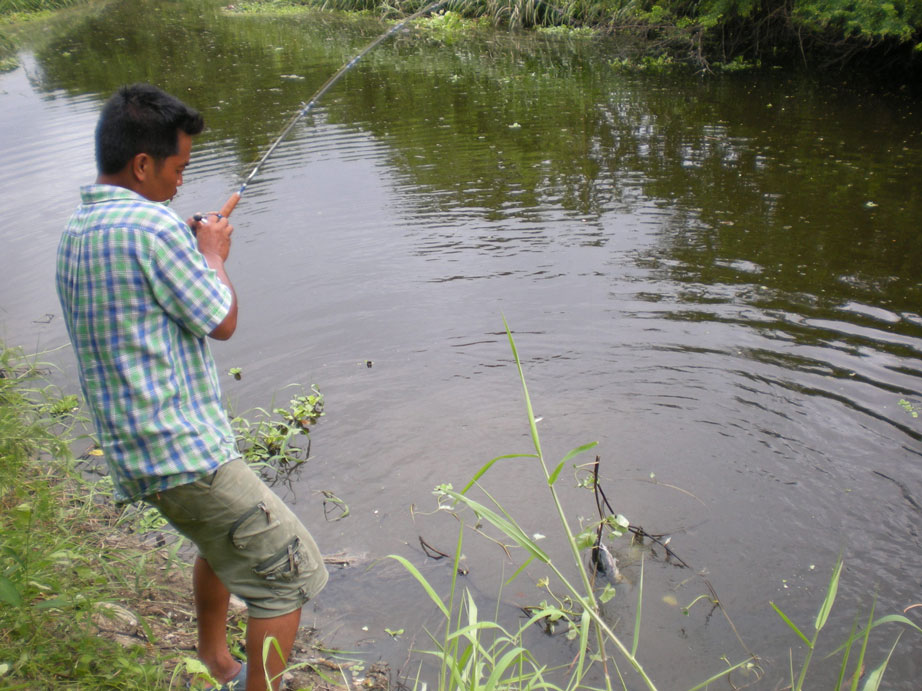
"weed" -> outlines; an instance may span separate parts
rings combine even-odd
[[[247,416],[234,416],[231,420],[237,439],[237,446],[247,463],[262,468],[270,467],[276,470],[290,470],[305,462],[310,454],[310,428],[323,414],[324,396],[316,387],[312,386],[309,394],[302,394],[292,398],[287,408],[278,407],[273,410],[275,417],[263,408],[256,408],[248,412]]]
[[[125,554],[116,562],[98,559],[102,550],[97,534],[87,531],[101,520],[96,502],[77,499],[94,491],[81,479],[69,473],[68,449],[75,397],[60,395],[41,380],[41,368],[18,351],[0,346],[0,528],[0,665],[3,681],[13,687],[90,689],[111,688],[136,689],[158,687],[164,680],[162,666],[146,661],[142,646],[127,648],[97,633],[106,625],[99,606],[112,592],[114,584],[129,581],[127,587],[147,584],[140,565],[126,569],[131,555]]]
[[[622,641],[602,615],[599,604],[613,595],[612,583],[603,583],[601,594],[596,594],[595,574],[606,570],[615,576],[617,567],[609,555],[608,566],[589,573],[580,552],[596,550],[592,563],[605,562],[600,555],[609,553],[598,538],[603,528],[615,535],[635,531],[626,518],[618,514],[601,518],[599,523],[575,533],[571,528],[555,487],[567,462],[595,446],[594,442],[572,449],[552,470],[545,461],[521,363],[509,326],[505,326],[521,382],[534,453],[504,455],[487,462],[459,492],[446,483],[435,489],[440,509],[455,512],[460,506],[469,509],[479,522],[489,523],[525,552],[526,558],[506,584],[518,578],[531,563],[544,564],[555,579],[542,578],[539,583],[554,600],[541,602],[539,606],[523,608],[528,618],[525,624],[511,630],[479,617],[477,605],[470,592],[457,590],[457,579],[464,529],[463,520],[458,535],[451,586],[447,598],[443,599],[415,566],[402,556],[392,555],[416,579],[444,617],[444,632],[439,636],[430,633],[435,648],[423,652],[439,660],[438,691],[475,688],[543,688],[569,691],[589,685],[590,671],[599,670],[607,690],[613,687],[613,673],[622,687],[628,686],[615,658],[606,652],[612,647],[650,691],[657,688],[639,658],[639,637],[642,621],[643,565],[637,589],[638,595],[630,647]],[[515,460],[531,462],[542,475],[571,556],[566,566],[537,545],[538,536],[529,536],[508,512],[479,483],[494,464]],[[524,631],[534,623],[551,633],[558,625],[566,625],[567,639],[578,642],[578,652],[568,668],[554,668],[537,659],[523,644]],[[825,597],[814,623],[812,636],[807,636],[775,604],[771,605],[808,649],[796,680],[792,657],[790,689],[802,690],[818,638],[833,607],[843,564],[837,561]],[[922,633],[921,629],[901,614],[874,619],[873,608],[863,629],[855,625],[845,642],[832,654],[843,653],[837,690],[842,689],[852,646],[860,642],[860,655],[854,670],[862,670],[870,632],[876,627],[890,623],[900,624]],[[689,690],[700,690],[738,670],[762,674],[755,657],[732,664],[725,659],[726,667]],[[898,635],[885,659],[868,675],[864,689],[876,691],[899,640]],[[682,610],[685,614],[697,601],[709,600],[714,608],[720,604],[706,580],[711,596],[702,595]],[[486,495],[491,505],[476,501],[467,494],[476,484]],[[559,685],[548,680],[551,672],[564,679]],[[852,674],[851,691],[856,691],[859,673]],[[563,571],[576,572],[578,580],[568,579]],[[599,487],[596,475],[593,487]]]

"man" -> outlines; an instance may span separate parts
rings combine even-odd
[[[172,525],[196,544],[199,551],[192,573],[200,658],[224,688],[264,691],[267,674],[276,690],[300,622],[301,606],[323,588],[328,576],[316,545],[304,526],[240,458],[221,397],[216,368],[205,337],[226,340],[235,333],[238,301],[225,268],[233,227],[216,212],[184,221],[164,204],[174,197],[190,159],[192,137],[203,131],[202,115],[154,86],[138,84],[121,88],[104,106],[96,130],[97,181],[81,189],[81,202],[62,235],[57,256],[57,290],[78,363],[81,385],[109,466],[119,504],[143,500],[157,507]],[[226,616],[231,591],[248,603],[247,664],[233,659],[226,644]],[[270,635],[277,640],[282,656],[272,647],[264,671],[263,642]]]

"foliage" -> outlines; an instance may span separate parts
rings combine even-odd
[[[188,589],[188,569],[176,558],[181,539],[164,548],[165,521],[156,509],[141,503],[120,509],[112,504],[112,479],[77,470],[68,451],[79,423],[76,395],[65,395],[45,382],[46,367],[0,343],[0,688],[140,691],[184,687],[183,676],[209,680],[201,663],[186,656],[195,643],[195,626],[188,601],[174,604],[178,582]],[[322,415],[323,396],[313,387],[310,393],[293,397],[288,408],[278,410],[294,425],[305,425]],[[228,634],[232,647],[240,648],[246,629],[239,614],[233,614]],[[157,539],[148,543],[141,540],[153,530]],[[303,663],[290,666],[293,671],[311,665]],[[98,457],[95,449],[86,457]]]
[[[392,554],[418,581],[445,617],[445,630],[434,651],[427,651],[439,659],[441,666],[438,688],[442,691],[473,688],[524,688],[575,689],[586,686],[590,674],[601,673],[606,689],[611,689],[614,675],[624,683],[624,676],[616,660],[621,659],[631,668],[645,688],[655,690],[656,686],[639,659],[637,651],[641,621],[642,585],[638,591],[638,603],[631,645],[622,641],[602,612],[601,603],[613,595],[611,583],[604,583],[602,592],[597,595],[596,569],[588,569],[586,556],[595,544],[591,537],[602,525],[595,525],[573,532],[556,486],[567,463],[597,445],[593,442],[572,449],[552,469],[545,459],[519,355],[507,324],[506,329],[522,387],[534,453],[504,455],[493,459],[479,469],[460,492],[447,483],[435,488],[441,509],[452,511],[464,506],[475,515],[478,523],[488,523],[525,552],[526,558],[509,582],[520,576],[530,564],[536,563],[548,568],[554,578],[540,580],[554,599],[528,610],[529,620],[511,632],[496,623],[478,619],[476,602],[466,591],[461,602],[456,597],[455,575],[447,601],[443,601],[418,570],[404,558]],[[544,550],[479,483],[494,465],[515,460],[531,462],[542,476],[569,552],[569,559],[559,560]],[[566,671],[550,669],[523,646],[524,632],[537,622],[550,631],[559,623],[566,623],[569,639],[578,642],[579,650],[574,662]],[[619,515],[601,522],[614,534],[622,534],[627,520]],[[718,673],[704,684],[710,683],[750,663],[745,659]],[[473,499],[469,493],[476,485],[485,493],[492,506]],[[562,686],[554,685],[546,676],[551,671],[562,672],[566,678]],[[461,550],[462,530],[459,534],[454,575]],[[566,577],[566,572],[576,572],[576,579]],[[617,651],[617,659],[609,650]]]
[[[445,17],[431,25],[444,33],[446,17],[487,18],[492,24],[514,28],[545,27],[594,27],[619,33],[634,32],[650,40],[655,51],[667,45],[676,56],[683,54],[707,70],[712,63],[737,66],[736,58],[752,61],[818,57],[830,62],[846,61],[862,55],[888,54],[900,48],[922,50],[922,0],[757,0],[563,0],[554,4],[535,0],[449,0],[444,7]],[[384,3],[379,0],[265,0],[246,7],[278,8],[311,4],[322,8],[368,12],[411,12],[419,8],[420,2]],[[905,49],[894,67],[910,68],[912,54]]]
[[[834,567],[826,592],[814,622],[812,636],[808,637],[789,617],[771,601],[770,605],[779,616],[807,647],[807,651],[795,681],[793,664],[791,670],[791,691],[802,691],[820,633],[826,624],[835,601],[844,564],[840,556]],[[873,617],[875,608],[872,604],[867,622],[863,630],[858,629],[856,620],[849,637],[834,653],[843,652],[835,691],[841,690],[848,671],[848,665],[853,644],[860,643],[859,658],[852,671],[850,689],[856,691],[864,669],[864,662],[871,631],[882,624],[891,623],[898,623],[922,633],[922,629],[902,615],[889,615],[875,621]],[[877,691],[890,659],[904,631],[900,631],[896,637],[888,655],[869,675],[863,689],[867,691]]]
[[[51,455],[64,458],[68,453],[67,445],[54,429],[58,424],[70,422],[67,418],[76,404],[76,397],[61,397],[54,388],[44,383],[42,377],[45,370],[42,365],[24,356],[21,350],[8,348],[0,341],[0,498],[7,496],[18,480],[26,461],[38,455]]]
[[[40,12],[59,9],[79,4],[84,3],[88,0],[0,0],[0,16],[10,15],[16,13]]]
[[[163,666],[146,661],[143,647],[127,648],[96,634],[104,607],[99,604],[119,588],[134,589],[147,587],[145,560],[108,548],[110,559],[100,558],[107,550],[87,528],[106,520],[117,520],[117,514],[101,519],[96,487],[69,473],[65,460],[69,458],[68,441],[72,435],[74,397],[64,397],[42,381],[43,369],[17,351],[0,345],[0,561],[0,685],[5,688],[142,689],[166,686]]]
[[[554,602],[527,609],[528,621],[511,630],[479,616],[477,603],[469,591],[458,593],[457,584],[465,523],[461,521],[449,594],[444,600],[416,567],[400,555],[391,555],[418,581],[444,618],[444,632],[439,636],[429,633],[436,648],[422,652],[435,657],[440,663],[438,691],[470,689],[541,688],[560,691],[590,686],[590,671],[599,668],[607,690],[613,689],[611,663],[620,685],[628,688],[616,658],[606,651],[612,647],[634,671],[646,689],[657,689],[639,660],[638,648],[644,590],[642,567],[631,645],[623,642],[603,615],[600,605],[614,594],[611,583],[605,583],[601,593],[596,594],[595,572],[587,571],[584,553],[593,547],[592,533],[605,527],[618,537],[630,526],[624,515],[610,516],[576,534],[571,528],[555,487],[567,462],[595,446],[594,442],[572,449],[552,470],[545,461],[517,348],[507,324],[507,333],[523,390],[534,453],[505,455],[495,458],[480,468],[460,492],[447,483],[436,488],[440,509],[455,512],[460,506],[468,509],[475,515],[479,533],[481,523],[488,523],[524,552],[525,560],[506,584],[521,576],[532,563],[543,565],[554,574],[554,587],[566,595],[555,596],[547,577],[538,582],[553,595]],[[514,461],[531,462],[541,474],[550,494],[549,503],[555,507],[560,528],[570,552],[571,560],[560,560],[544,550],[479,483],[494,465]],[[772,602],[771,606],[806,647],[807,652],[795,680],[792,654],[790,688],[794,691],[803,689],[819,635],[828,622],[835,601],[843,566],[841,558],[835,565],[824,598],[814,622],[812,636],[808,636]],[[578,649],[572,663],[565,670],[552,668],[535,657],[524,644],[524,633],[534,624],[540,624],[550,633],[560,622],[567,624],[567,639],[577,643]],[[890,615],[875,620],[873,606],[863,629],[856,622],[846,640],[830,656],[842,653],[837,690],[843,689],[851,650],[857,643],[860,655],[851,678],[850,691],[856,691],[872,630],[884,624],[898,624],[922,634],[922,629],[902,615]],[[747,659],[731,665],[724,657],[727,667],[704,681],[690,687],[690,691],[704,688],[739,669],[761,673],[756,661]],[[896,637],[886,657],[871,671],[862,689],[876,691],[905,628]],[[481,489],[493,505],[481,503],[468,494],[475,486]],[[578,573],[578,580],[568,579],[564,570]],[[558,685],[550,679],[563,675],[564,682]]]
[[[291,399],[287,408],[278,407],[273,410],[274,416],[262,408],[256,408],[248,413],[247,417],[235,416],[231,419],[237,438],[237,446],[247,463],[263,467],[270,466],[276,469],[295,467],[306,461],[310,453],[310,428],[323,414],[324,396],[316,387],[312,386],[309,394],[297,395]],[[306,446],[298,443],[306,440]]]

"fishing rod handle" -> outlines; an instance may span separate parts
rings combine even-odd
[[[225,217],[229,217],[239,201],[241,197],[240,191],[237,191],[232,194],[221,209],[220,214]]]

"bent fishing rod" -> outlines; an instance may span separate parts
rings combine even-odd
[[[221,216],[228,217],[232,212],[246,190],[248,185],[257,174],[262,166],[302,117],[307,114],[335,83],[366,55],[381,43],[412,21],[442,5],[449,0],[436,0],[396,24],[379,36],[332,75],[292,117],[271,145],[256,163],[237,191],[231,195],[219,212]]]

